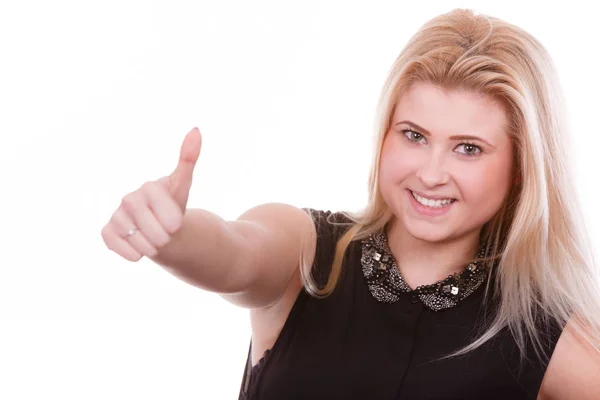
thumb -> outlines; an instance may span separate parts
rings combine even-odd
[[[193,128],[186,136],[182,144],[180,151],[180,155],[177,167],[169,177],[169,184],[170,192],[179,205],[185,208],[192,182],[194,169],[200,154],[202,139],[200,132],[197,128]]]

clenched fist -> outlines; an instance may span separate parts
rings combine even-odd
[[[186,136],[181,147],[178,165],[172,173],[157,180],[146,182],[139,188],[123,197],[120,205],[106,225],[102,229],[102,237],[108,248],[130,261],[137,261],[144,256],[152,257],[156,255],[159,249],[164,246],[171,240],[171,236],[180,229],[182,225],[193,177],[194,168],[200,154],[202,138],[198,129],[194,128]]]

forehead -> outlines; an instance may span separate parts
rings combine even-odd
[[[399,99],[394,111],[393,123],[405,120],[409,120],[430,131],[432,135],[474,135],[491,140],[498,140],[504,137],[508,137],[506,133],[506,115],[504,107],[497,101],[490,96],[470,91],[458,90],[447,90],[433,84],[420,82],[412,85]]]

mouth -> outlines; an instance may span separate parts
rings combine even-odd
[[[420,195],[416,193],[411,190],[409,190],[410,193],[416,202],[417,202],[423,206],[433,209],[442,209],[448,207],[452,204],[458,200],[453,198],[437,199],[431,199]]]

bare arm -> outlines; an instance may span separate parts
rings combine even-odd
[[[579,335],[575,331],[568,323],[558,341],[547,369],[538,398],[542,400],[591,400],[600,399],[600,353],[596,350]]]
[[[223,298],[230,302],[243,307],[254,308],[263,308],[271,306],[281,298],[288,287],[294,279],[299,279],[298,271],[301,254],[304,250],[305,260],[310,266],[313,262],[316,248],[316,234],[315,227],[310,216],[306,211],[290,205],[278,203],[270,203],[261,205],[250,209],[239,217],[235,229],[244,238],[240,261],[235,270],[236,277],[230,277],[230,282],[235,282],[236,292],[223,294]]]
[[[270,203],[257,206],[245,212],[235,221],[226,221],[214,214],[200,209],[192,209],[186,212],[182,228],[174,234],[170,242],[151,259],[175,275],[189,283],[202,289],[219,293],[228,301],[242,307],[253,308],[267,307],[277,301],[283,294],[299,265],[302,240],[306,240],[308,262],[312,262],[316,240],[313,223],[305,211],[290,205],[275,203]]]
[[[229,279],[240,260],[243,238],[236,228],[237,223],[228,221],[213,213],[202,209],[188,209],[183,217],[182,227],[172,235],[171,240],[154,255],[149,258],[179,278],[202,289],[214,292],[230,292],[236,290],[235,283]]]
[[[307,212],[289,205],[275,203],[261,205],[248,210],[235,221],[226,221],[217,215],[203,209],[186,209],[195,166],[199,157],[202,140],[200,132],[194,127],[186,136],[181,147],[179,161],[176,168],[170,175],[143,184],[136,190],[124,196],[120,205],[103,228],[101,234],[108,248],[130,261],[135,262],[146,256],[183,280],[202,289],[219,293],[227,300],[244,307],[257,308],[270,306],[281,297],[298,268],[302,242],[307,240],[306,261],[311,263],[316,242],[313,224]]]

